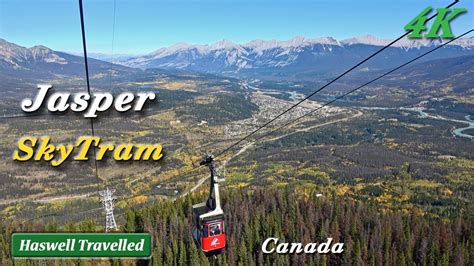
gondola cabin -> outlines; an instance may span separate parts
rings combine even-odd
[[[218,183],[224,179],[218,178],[216,169],[215,169],[212,155],[206,155],[200,164],[208,166],[211,172],[210,181],[210,189],[207,201],[194,205],[193,206],[194,225],[193,232],[193,237],[198,247],[209,256],[220,254],[226,246],[226,233],[224,217],[224,213],[221,207],[220,200]]]
[[[204,252],[209,255],[215,255],[221,253],[222,249],[224,249],[226,245],[226,241],[225,226],[224,216],[221,210],[217,212],[213,211],[207,213],[208,209],[203,203],[204,206],[193,206],[195,218],[195,227],[193,231],[193,236],[195,240],[198,247]]]

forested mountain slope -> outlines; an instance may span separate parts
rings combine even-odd
[[[223,192],[227,227],[228,247],[224,255],[214,258],[207,258],[197,250],[191,237],[192,220],[190,215],[192,204],[200,201],[204,197],[195,195],[174,201],[157,201],[154,205],[141,209],[131,209],[125,213],[126,222],[122,230],[126,232],[152,232],[154,240],[153,256],[150,261],[129,261],[130,264],[153,265],[278,265],[418,265],[472,265],[474,257],[474,234],[472,220],[461,217],[451,220],[431,219],[415,208],[408,212],[384,210],[369,202],[364,204],[335,196],[327,198],[317,197],[313,190],[298,190],[288,187],[285,189],[258,189],[252,192],[242,189]],[[274,254],[264,255],[261,250],[261,244],[269,237],[279,238],[281,242],[321,242],[330,237],[336,242],[344,242],[344,252],[340,255],[307,255],[303,254],[283,255]],[[65,230],[52,221],[46,225],[16,222],[1,228],[2,241],[8,241],[11,231],[60,231]],[[93,222],[85,221],[78,224],[65,225],[66,231],[89,231],[95,228]],[[8,263],[8,245],[2,245],[2,264]],[[113,261],[101,261],[101,265],[113,264]],[[18,261],[17,265],[26,265],[27,261]],[[120,262],[129,265],[125,260]]]

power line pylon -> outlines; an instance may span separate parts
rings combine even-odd
[[[102,197],[101,201],[105,209],[106,217],[105,231],[107,232],[118,229],[117,228],[113,212],[114,208],[114,202],[115,198],[112,193],[115,193],[115,189],[113,189],[105,188],[107,189],[99,192],[99,193]]]

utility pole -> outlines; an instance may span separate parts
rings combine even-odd
[[[105,231],[107,232],[118,229],[117,228],[113,212],[114,208],[114,205],[113,205],[115,198],[112,193],[115,193],[115,189],[113,189],[105,188],[107,189],[99,192],[99,193],[102,197],[102,203],[105,209],[106,217]]]

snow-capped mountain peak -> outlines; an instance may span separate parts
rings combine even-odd
[[[222,39],[222,40],[216,42],[210,46],[210,50],[231,49],[234,48],[241,48],[241,46],[236,44],[235,43],[231,41],[226,39]]]
[[[347,39],[341,41],[342,44],[346,45],[363,44],[368,45],[383,46],[389,43],[391,41],[390,40],[378,38],[372,35],[363,35],[365,36],[360,36]]]
[[[391,45],[395,47],[407,49],[411,49],[413,48],[418,49],[422,47],[428,47],[441,44],[444,41],[440,39],[412,39],[405,37]],[[361,45],[383,46],[387,45],[393,41],[392,39],[384,39],[376,37],[372,35],[366,35],[347,39],[340,41],[344,45]],[[464,48],[470,48],[474,47],[474,38],[473,37],[469,38],[461,38],[447,45],[454,45],[461,46]]]
[[[301,47],[318,44],[335,45],[340,45],[340,43],[335,39],[331,37],[324,37],[316,39],[312,39],[301,36],[297,36],[285,41],[271,40],[268,41],[259,39],[250,41],[242,46],[253,49],[259,51],[280,47],[281,48],[288,48]]]
[[[148,55],[135,57],[121,62],[128,66],[143,68],[165,68],[172,69],[176,68],[196,71],[217,73],[226,72],[238,72],[242,70],[281,69],[288,67],[305,70],[309,68],[331,69],[333,63],[341,67],[368,54],[368,47],[378,47],[388,45],[392,40],[379,38],[372,35],[366,35],[339,41],[332,37],[310,38],[302,36],[297,36],[287,40],[264,40],[260,39],[252,40],[244,44],[237,44],[227,39],[223,39],[212,44],[193,44],[179,43],[166,48],[162,48]],[[439,44],[442,40],[416,40],[405,38],[395,43],[378,58],[373,61],[386,59],[387,63],[377,65],[389,65],[394,62],[398,62],[402,59],[406,59],[405,56],[418,53],[420,49],[426,49]],[[451,43],[446,47],[451,47],[462,54],[469,54],[474,53],[474,38],[467,38]],[[340,61],[342,57],[346,61]]]

